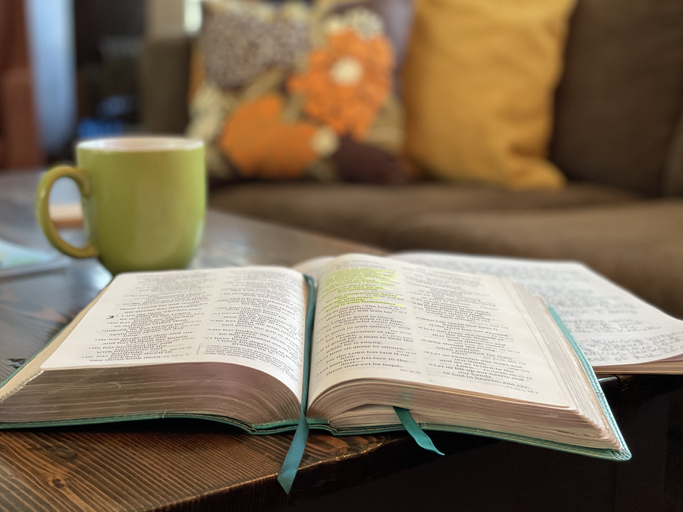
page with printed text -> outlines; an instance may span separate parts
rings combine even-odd
[[[472,275],[414,265],[394,260],[360,255],[348,255],[331,260],[321,272],[317,297],[316,320],[313,340],[309,404],[334,384],[355,379],[392,379],[421,384],[439,386],[515,399],[562,405],[568,401],[535,334],[519,311],[505,282],[495,277]]]
[[[303,346],[307,297],[308,292],[301,274],[289,269],[272,267],[248,267],[205,270],[121,274],[114,279],[106,291],[61,345],[41,366],[43,370],[167,364],[189,362],[225,362],[250,367],[267,373],[284,382],[300,399],[303,379]]]

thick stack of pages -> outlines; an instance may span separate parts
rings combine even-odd
[[[122,274],[46,348],[8,380],[0,390],[0,420],[5,428],[63,423],[87,423],[173,416],[193,416],[225,421],[256,433],[269,433],[296,428],[304,389],[308,389],[307,417],[311,428],[323,428],[339,434],[386,431],[402,428],[393,407],[407,408],[423,428],[475,433],[611,458],[629,457],[590,368],[543,303],[519,285],[502,278],[428,267],[391,258],[348,255],[301,267],[316,273],[318,285],[312,296],[302,274],[294,269],[260,267]],[[315,322],[311,336],[305,336],[309,299],[315,299]],[[311,345],[311,362],[304,362],[307,338]]]

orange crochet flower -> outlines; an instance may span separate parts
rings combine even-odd
[[[310,141],[318,128],[314,125],[306,122],[283,123],[281,118],[284,107],[284,100],[279,94],[268,94],[240,106],[229,116],[224,126],[218,142],[219,147],[245,177],[257,177],[269,179],[294,179],[302,176],[307,166],[317,158]]]
[[[313,50],[309,55],[308,68],[304,73],[291,76],[287,84],[291,91],[303,94],[305,98],[304,110],[309,116],[327,123],[340,135],[349,134],[361,140],[370,127],[392,88],[392,70],[394,57],[390,43],[385,36],[377,36],[363,40],[354,30],[344,30],[330,35],[328,48]]]

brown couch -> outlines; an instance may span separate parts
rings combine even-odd
[[[513,192],[475,185],[459,185],[431,181],[393,187],[335,183],[247,183],[212,189],[210,202],[214,208],[375,244],[391,250],[419,249],[580,260],[672,314],[683,318],[683,92],[683,3],[679,0],[580,0],[571,22],[563,77],[557,92],[550,158],[571,180],[565,190]],[[142,60],[143,120],[148,130],[161,133],[182,132],[187,121],[186,102],[189,42],[183,39],[147,42]]]

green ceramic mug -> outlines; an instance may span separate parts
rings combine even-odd
[[[178,137],[135,136],[92,140],[79,143],[76,149],[77,167],[61,166],[52,169],[43,176],[38,187],[36,199],[37,219],[49,241],[62,252],[76,258],[97,257],[106,268],[115,274],[119,272],[183,268],[190,262],[200,243],[204,227],[207,189],[204,159],[204,147],[202,142]],[[74,247],[62,239],[49,215],[49,196],[53,183],[62,176],[75,180],[81,195],[85,229],[88,239],[85,247]]]

